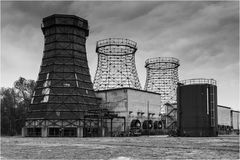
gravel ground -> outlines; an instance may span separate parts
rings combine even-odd
[[[237,136],[204,137],[199,138],[185,137],[177,137],[155,136],[150,137],[144,136],[139,137],[121,137],[113,138],[109,137],[95,138],[34,138],[12,137],[1,137],[1,159],[89,159],[99,159],[122,160],[149,159],[239,159],[239,137]]]

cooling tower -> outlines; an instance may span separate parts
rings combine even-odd
[[[37,83],[31,103],[30,108],[30,112],[27,118],[25,129],[27,133],[23,133],[27,136],[76,136],[83,133],[79,129],[87,126],[83,120],[85,111],[98,109],[97,99],[93,90],[93,86],[90,77],[85,45],[87,37],[89,33],[87,20],[71,15],[62,15],[56,14],[43,19],[42,29],[45,39],[44,52],[38,76]]]
[[[176,103],[176,91],[178,79],[178,74],[179,60],[175,58],[169,57],[158,57],[154,58],[146,59],[145,66],[147,73],[145,86],[145,90],[154,92],[162,94],[161,95],[161,100],[162,104],[169,103]]]
[[[136,69],[135,62],[135,55],[137,48],[137,43],[128,39],[118,38],[108,38],[110,39],[106,39],[98,41],[97,40],[96,51],[98,55],[98,63],[96,72],[94,80],[94,90],[98,91],[100,90],[104,90],[116,88],[121,88],[126,87],[130,88],[141,89],[141,87],[140,83]]]

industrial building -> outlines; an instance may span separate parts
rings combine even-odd
[[[231,108],[229,107],[218,105],[218,130],[219,134],[229,134],[231,129]]]
[[[55,137],[85,137],[108,136],[119,136],[124,135],[129,137],[129,133],[139,134],[167,134],[172,131],[178,132],[179,136],[217,136],[219,130],[219,134],[225,134],[231,131],[239,133],[239,112],[232,110],[228,107],[217,105],[217,90],[216,81],[212,79],[192,79],[179,82],[178,75],[179,60],[172,57],[158,57],[147,59],[145,65],[147,72],[144,90],[142,91],[135,64],[135,56],[137,49],[137,43],[131,40],[124,38],[110,38],[97,41],[96,50],[98,57],[98,63],[94,79],[94,83],[91,82],[85,46],[87,38],[89,34],[89,28],[87,20],[81,18],[73,15],[68,15],[57,14],[43,18],[42,30],[45,40],[43,58],[30,106],[25,125],[22,129],[22,136]]]
[[[232,130],[234,133],[239,134],[240,132],[240,122],[239,124],[240,118],[240,112],[239,111],[231,110],[231,122]]]
[[[235,111],[233,110],[229,107],[224,106],[220,105],[218,105],[218,130],[219,134],[224,134],[239,133],[240,124],[239,123],[239,111]]]
[[[116,113],[121,117],[125,117],[126,121],[126,126],[125,130],[128,131],[136,129],[140,129],[142,133],[148,134],[148,130],[152,134],[159,132],[162,127],[162,115],[160,111],[161,109],[161,98],[160,94],[153,92],[146,91],[132,88],[118,88],[114,89],[96,91],[96,96],[102,99],[101,106],[107,109]],[[123,121],[116,119],[115,120],[112,124],[113,124],[112,128],[113,134],[117,134],[124,131],[124,126]],[[110,124],[112,123],[107,123]]]
[[[131,40],[123,38],[110,38],[98,41],[97,40],[96,50],[98,57],[98,64],[94,80],[94,88],[97,97],[101,98],[101,108],[106,108],[107,110],[112,111],[117,114],[121,117],[125,117],[126,121],[126,126],[125,131],[128,132],[137,129],[141,131],[141,134],[149,133],[150,134],[155,134],[160,132],[159,129],[162,129],[162,124],[164,120],[162,113],[165,113],[165,107],[162,106],[162,100],[167,96],[161,96],[161,93],[154,92],[150,89],[141,90],[141,86],[139,80],[135,64],[135,55],[137,48],[137,43]],[[124,130],[123,126],[123,122],[116,119],[109,128],[113,129],[111,134],[108,133],[108,135],[118,134]],[[168,80],[170,79],[171,75],[168,75]],[[169,85],[171,83],[166,83]],[[160,125],[161,127],[156,127]],[[149,106],[149,110],[147,109]]]

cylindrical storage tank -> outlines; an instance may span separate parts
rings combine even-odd
[[[198,79],[191,79],[178,82],[177,93],[177,99],[178,117],[177,115],[178,123],[178,134],[181,136],[195,136],[199,137],[206,136],[213,137],[218,135],[217,126],[217,90],[216,81],[212,79],[205,79],[202,78]]]

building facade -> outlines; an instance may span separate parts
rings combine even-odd
[[[219,134],[229,134],[231,129],[232,124],[231,109],[230,107],[222,106],[223,105],[218,105],[218,130]]]
[[[102,99],[101,106],[108,109],[108,110],[113,111],[121,117],[126,117],[126,124],[125,128],[126,132],[128,132],[133,129],[139,129],[143,133],[148,134],[152,134],[158,132],[162,129],[163,125],[161,119],[161,98],[160,94],[152,92],[145,91],[131,88],[117,88],[119,89],[114,89],[99,91],[95,92],[97,97]],[[124,122],[116,119],[113,123],[112,129],[113,133],[111,134],[117,134],[120,132],[124,131]],[[111,128],[111,126],[108,127]],[[107,134],[110,135],[110,133]]]
[[[231,117],[232,123],[231,124],[233,131],[234,132],[238,134],[239,134],[240,126],[240,122],[239,124],[240,118],[240,112],[238,111],[231,110]]]

